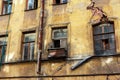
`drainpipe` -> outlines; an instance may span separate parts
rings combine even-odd
[[[44,4],[44,0],[41,0],[41,18],[40,16],[41,20],[40,18],[41,24],[39,27],[38,36],[39,34],[38,39],[38,46],[39,50],[38,51],[38,55],[37,68],[37,73],[40,74],[41,72],[41,64],[42,50],[43,50],[42,45],[44,43],[43,40],[43,36],[44,22],[44,7],[45,9]]]

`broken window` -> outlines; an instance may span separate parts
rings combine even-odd
[[[3,0],[3,5],[2,14],[10,14],[12,9],[12,0]]]
[[[38,5],[38,0],[27,0],[27,2],[26,9],[29,10],[36,9]]]
[[[22,50],[22,59],[25,60],[33,60],[34,58],[34,52],[35,38],[35,33],[33,32],[31,33],[25,33],[23,36],[23,40],[22,44],[23,42],[22,47],[23,45]]]
[[[56,4],[63,4],[67,3],[67,0],[53,0],[53,3]]]
[[[52,35],[53,47],[56,48],[64,48],[68,46],[66,46],[67,44],[67,29],[65,28],[60,28],[56,29],[58,28],[54,29],[53,28]]]
[[[104,23],[101,23],[93,26],[93,30],[94,42],[95,54],[100,55],[108,55],[116,53],[115,52],[115,41],[114,30],[114,26],[113,22],[108,22]]]
[[[0,62],[4,62],[5,58],[6,49],[7,45],[7,38],[8,40],[7,36],[0,36]]]
[[[48,53],[49,53],[48,57],[53,59],[53,57],[56,58],[65,58],[67,55],[67,28],[65,27],[63,28],[53,28],[52,31],[52,46],[48,49]]]

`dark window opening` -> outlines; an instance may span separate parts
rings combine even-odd
[[[108,50],[109,48],[109,39],[104,39],[103,41],[102,39],[103,46],[103,50]]]
[[[63,4],[67,3],[67,0],[53,0],[54,4]]]
[[[60,0],[56,0],[56,4],[60,4]]]
[[[54,48],[60,48],[60,40],[54,40],[53,44],[54,42]]]

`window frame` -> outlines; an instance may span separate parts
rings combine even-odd
[[[63,26],[65,27],[53,27],[51,33],[52,39],[51,37],[52,43],[52,47],[55,48],[67,48],[68,46],[67,45],[68,35],[68,31],[67,26]],[[66,37],[54,38],[54,32],[56,31],[53,31],[59,29],[57,30],[62,29],[66,29],[67,30],[67,34]],[[59,43],[60,47],[54,47],[54,40],[60,40],[60,45]],[[61,40],[64,40],[62,39],[66,39],[66,47],[61,47]]]
[[[7,47],[8,39],[8,35],[0,35],[0,38],[5,38],[6,42],[5,40],[6,43],[4,44],[0,44],[0,46],[1,48],[5,47],[5,52],[4,55],[5,53],[4,57],[2,54],[4,53],[2,53],[2,49],[0,49],[0,60],[2,63],[5,62],[5,57],[7,56],[5,56],[7,51]],[[3,58],[1,57],[3,56]]]
[[[2,0],[2,8],[1,15],[6,15],[11,14],[12,10],[12,4],[13,0],[10,0],[10,3],[7,2],[9,1]],[[8,11],[8,7],[10,5],[11,5],[11,9],[9,13]],[[4,5],[7,5],[7,10],[5,11],[3,10],[5,10],[4,6],[5,7]],[[9,5],[8,5],[8,4],[9,4]]]
[[[113,32],[110,32],[98,34],[94,34],[94,27],[97,27],[102,24],[106,22],[102,21],[100,22],[92,25],[93,41],[93,43],[94,47],[93,45],[94,49],[94,54],[98,56],[107,55],[112,55],[116,54],[116,45],[115,32],[114,21],[107,21],[106,23],[113,25]],[[114,38],[110,38],[110,37],[106,39],[115,39],[114,40],[114,49],[110,49],[110,42],[108,43],[109,47],[109,49],[103,50],[105,49],[101,49],[104,51],[111,50],[115,50],[115,52],[111,54],[97,54],[95,51],[95,37],[93,36],[105,35],[108,34],[108,35],[113,34],[114,36]],[[98,39],[97,42],[99,40],[104,41],[105,39]],[[104,46],[103,43],[101,43],[102,47]],[[109,25],[109,27],[110,27],[110,26]]]
[[[34,2],[32,6],[34,7],[31,9],[30,9],[28,5],[29,5],[29,0],[26,0],[26,6],[25,11],[34,10],[38,8],[38,0],[34,0]],[[35,2],[36,2],[36,3],[35,4]]]
[[[22,34],[22,44],[21,44],[21,58],[23,61],[31,61],[31,60],[34,60],[35,56],[34,52],[35,52],[35,40],[36,40],[36,31],[23,32],[23,34]],[[32,34],[35,35],[35,40],[34,41],[24,41],[25,37],[26,34]],[[25,47],[25,44],[29,44],[29,47],[28,48],[29,48],[28,53],[27,53],[27,59],[25,59],[25,55],[24,55],[24,47]],[[31,44],[34,44],[34,46],[32,46],[32,47],[34,47],[33,53],[31,54],[30,50],[31,46],[30,46]],[[31,55],[33,55],[32,57]],[[28,45],[27,46],[28,46]]]

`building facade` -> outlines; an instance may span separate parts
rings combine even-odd
[[[13,80],[64,80],[62,79],[69,80],[99,80],[120,80],[120,72],[119,68],[120,64],[120,46],[119,48],[120,40],[120,13],[119,9],[120,5],[120,0],[1,0],[0,3],[0,43],[0,79]],[[38,60],[39,51],[42,52],[40,60]],[[39,50],[39,44],[42,43],[42,48]],[[42,42],[39,42],[40,40],[42,34]],[[39,36],[40,31],[43,33]]]

